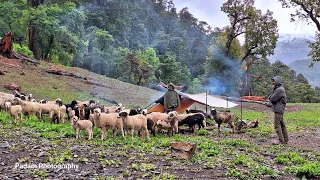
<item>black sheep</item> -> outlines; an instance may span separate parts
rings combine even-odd
[[[194,131],[194,125],[198,124],[200,130],[201,128],[201,127],[205,128],[205,118],[203,114],[197,113],[198,114],[193,114],[183,119],[178,122],[178,126],[182,126],[182,125],[186,124],[189,126],[189,130],[190,128],[193,134]]]

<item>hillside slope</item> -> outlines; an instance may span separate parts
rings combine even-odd
[[[308,80],[310,85],[311,84],[313,86],[319,86],[320,88],[320,78],[319,80],[320,74],[320,70],[319,72],[320,66],[320,62],[314,62],[314,66],[313,67],[309,67],[312,61],[311,59],[305,59],[301,60],[297,60],[289,64],[289,67],[294,70],[295,70],[297,74],[299,73],[303,74]]]
[[[79,100],[100,99],[100,101],[109,104],[113,104],[112,102],[122,103],[129,107],[132,106],[138,106],[145,107],[164,93],[148,88],[134,85],[93,73],[83,69],[74,67],[66,67],[49,63],[43,62],[40,65],[36,66],[22,62],[16,59],[12,59],[0,58],[0,71],[2,71],[6,74],[0,76],[1,81],[0,86],[0,91],[5,92],[12,92],[4,88],[4,85],[13,83],[21,86],[22,90],[20,90],[26,94],[32,94],[37,100],[44,99],[52,100],[59,97],[66,103],[70,102],[75,99]],[[70,72],[84,78],[80,78],[51,74],[46,71],[51,69],[58,69],[64,72]]]

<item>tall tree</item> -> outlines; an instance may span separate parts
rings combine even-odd
[[[237,38],[239,36],[245,33],[245,29],[246,25],[251,17],[253,13],[253,8],[254,0],[226,0],[228,1],[224,3],[221,8],[221,11],[225,12],[229,18],[230,24],[228,28],[228,36],[227,41],[225,47],[225,55],[229,57],[230,48],[233,40]]]
[[[277,21],[273,19],[271,11],[267,10],[266,14],[262,14],[260,9],[253,8],[252,11],[251,17],[248,22],[245,26],[245,38],[244,51],[244,55],[241,59],[241,65],[244,62],[245,69],[246,73],[246,84],[245,82],[246,95],[251,95],[249,79],[250,79],[249,74],[249,69],[253,64],[258,62],[261,58],[265,58],[269,55],[272,55],[274,52],[274,48],[276,47],[276,43],[278,38],[278,34]]]

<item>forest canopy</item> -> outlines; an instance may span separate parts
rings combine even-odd
[[[199,93],[205,91],[209,91],[213,94],[232,96],[250,95],[267,96],[271,93],[272,87],[271,78],[277,74],[284,77],[289,102],[319,102],[319,91],[312,88],[301,74],[297,74],[279,61],[273,64],[269,63],[267,56],[273,54],[278,37],[277,21],[273,18],[271,10],[264,13],[254,6],[254,0],[227,0],[220,8],[229,17],[229,25],[225,27],[211,27],[207,22],[199,20],[190,13],[187,7],[182,9],[178,13],[172,0],[85,0],[0,0],[0,36],[4,37],[9,32],[13,32],[15,49],[36,59],[71,66],[81,67],[93,72],[134,84],[144,86],[150,86],[159,82],[187,85],[189,93]],[[242,44],[239,40],[239,36],[243,36],[245,40]]]

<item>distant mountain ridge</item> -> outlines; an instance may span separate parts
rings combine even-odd
[[[296,60],[306,59],[310,58],[307,56],[311,49],[307,46],[309,46],[309,42],[314,42],[315,40],[316,39],[312,36],[304,35],[294,35],[284,34],[286,35],[281,35],[278,40],[277,45],[274,51],[274,55],[268,57],[271,63],[272,63],[278,60],[288,65]]]
[[[315,62],[313,63],[313,67],[309,67],[312,61],[312,59],[304,59],[302,60],[297,60],[289,64],[288,66],[295,71],[296,71],[297,74],[301,73],[302,74],[308,79],[309,83],[310,84],[315,87],[315,86],[319,86],[320,88],[320,62]]]

